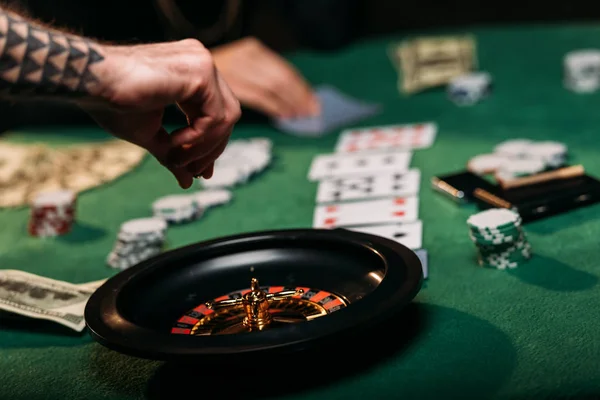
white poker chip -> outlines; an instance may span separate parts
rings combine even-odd
[[[210,190],[206,190],[200,191],[192,195],[197,203],[199,204],[204,208],[208,208],[228,203],[232,200],[232,194],[230,191],[222,189],[212,189]]]
[[[76,194],[70,190],[57,190],[59,191],[45,192],[39,193],[34,199],[32,203],[33,207],[65,207],[72,206],[76,198]]]
[[[537,142],[532,144],[529,151],[531,156],[538,158],[544,161],[548,167],[558,167],[562,165],[566,162],[568,151],[568,147],[563,143],[551,141],[544,141],[542,142]]]
[[[197,204],[194,198],[188,195],[171,195],[158,198],[152,205],[154,212],[161,213],[174,213],[188,210],[193,211],[197,208]]]
[[[568,89],[578,93],[589,93],[597,91],[600,87],[600,51],[595,49],[583,49],[581,50],[573,51],[566,54],[563,61],[564,77],[564,86]]]
[[[154,234],[164,234],[167,229],[167,223],[164,219],[155,217],[151,217],[149,218],[144,218],[134,219],[126,222],[122,224],[120,229],[121,233],[127,235],[136,236]]]
[[[516,158],[528,156],[527,155],[529,147],[533,142],[527,139],[512,139],[503,142],[499,144],[494,147],[494,153],[501,154],[510,157]]]
[[[243,180],[243,174],[238,167],[225,165],[223,166],[215,167],[213,176],[209,179],[203,179],[200,181],[202,186],[208,188],[219,188],[234,187],[238,183]]]
[[[479,175],[486,174],[490,174],[495,172],[505,164],[513,161],[508,157],[501,154],[495,154],[481,154],[474,157],[470,159],[467,165],[467,169],[472,172]]]
[[[542,159],[534,158],[528,159],[516,159],[509,162],[505,163],[498,169],[498,173],[508,176],[517,176],[532,175],[543,171],[546,167],[546,163]]]
[[[494,228],[514,224],[518,224],[520,220],[519,214],[508,209],[500,208],[492,208],[475,214],[469,217],[466,224],[478,229]]]
[[[271,140],[267,138],[261,137],[256,137],[258,138],[254,138],[250,139],[250,144],[253,145],[257,146],[261,148],[267,152],[271,152],[273,144]]]

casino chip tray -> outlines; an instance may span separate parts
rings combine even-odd
[[[209,360],[229,362],[251,356],[277,356],[303,350],[335,346],[341,339],[376,331],[381,324],[397,316],[419,291],[423,280],[421,264],[415,253],[397,242],[377,236],[340,229],[301,229],[250,233],[216,239],[191,245],[160,254],[121,272],[110,279],[92,295],[86,306],[85,319],[92,337],[106,347],[128,355],[156,360],[185,361]]]

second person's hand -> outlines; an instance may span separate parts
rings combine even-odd
[[[270,117],[291,118],[315,116],[320,112],[320,105],[314,92],[301,74],[288,62],[263,44],[255,38],[246,38],[222,46],[211,49],[217,69],[238,99],[244,106],[264,113]]]

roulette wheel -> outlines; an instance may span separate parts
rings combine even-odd
[[[123,271],[111,278],[90,297],[85,310],[86,323],[93,338],[106,347],[131,356],[157,360],[182,362],[215,359],[224,361],[260,356],[278,356],[321,346],[333,346],[340,338],[376,331],[378,326],[398,314],[420,290],[423,279],[420,261],[413,251],[396,242],[377,236],[340,229],[297,229],[247,233],[197,243],[166,252]]]

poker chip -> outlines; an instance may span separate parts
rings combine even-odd
[[[232,194],[230,191],[222,189],[212,189],[210,190],[206,190],[200,191],[192,195],[195,200],[200,207],[206,209],[225,204],[230,202],[232,198]]]
[[[516,268],[525,263],[532,257],[531,247],[522,228],[522,221],[518,213],[508,209],[492,208],[473,215],[467,220],[470,238],[476,246],[478,253],[478,264],[484,267],[499,269],[511,269]]]
[[[492,153],[488,154],[481,154],[474,157],[470,159],[467,165],[467,169],[475,174],[482,175],[495,173],[499,169],[505,164],[511,162],[510,158],[504,155],[500,154],[495,154]]]
[[[526,176],[534,175],[543,171],[546,169],[546,165],[545,161],[539,158],[530,158],[528,159],[514,159],[501,165],[499,169],[496,172],[495,176],[497,180],[504,181]]]
[[[548,169],[558,168],[565,165],[568,153],[568,147],[563,143],[552,141],[542,141],[540,142],[534,142],[529,145],[528,150],[528,154],[530,157],[537,158],[543,161]]]
[[[512,139],[502,142],[495,146],[493,152],[497,154],[503,155],[512,158],[523,158],[528,156],[529,147],[533,142],[527,139]]]
[[[593,49],[583,49],[567,53],[564,58],[563,63],[563,84],[567,89],[577,93],[591,93],[597,91],[600,87],[600,51]]]
[[[155,217],[130,220],[122,224],[118,234],[116,243],[106,259],[107,263],[110,267],[123,270],[161,253],[165,244],[166,232],[168,225],[164,218]]]
[[[161,218],[171,224],[179,224],[189,222],[202,216],[204,209],[197,201],[194,196],[186,195],[170,195],[157,199],[152,205],[153,213],[155,217]]]
[[[38,237],[53,237],[66,234],[71,231],[75,216],[76,200],[76,196],[75,192],[68,190],[58,190],[60,191],[43,192],[38,194],[32,201],[30,219],[28,226],[28,231],[30,235]]]
[[[490,74],[483,72],[474,72],[454,78],[447,86],[447,94],[451,101],[460,106],[467,106],[476,104],[490,95],[492,88],[492,79]]]
[[[215,189],[224,188],[231,188],[248,182],[252,177],[266,169],[271,162],[272,158],[271,152],[272,148],[272,142],[266,138],[259,137],[247,140],[241,140],[231,141],[216,162],[213,176],[207,180],[202,179],[198,181],[202,187]]]

